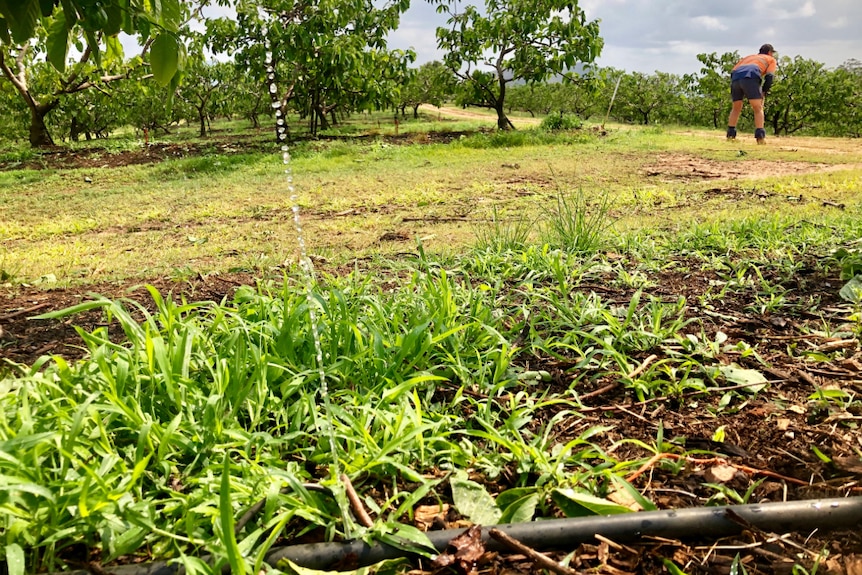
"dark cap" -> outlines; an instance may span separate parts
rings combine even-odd
[[[767,43],[761,46],[759,52],[761,54],[767,54],[775,51],[772,45]]]

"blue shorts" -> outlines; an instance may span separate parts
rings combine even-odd
[[[733,102],[741,101],[745,98],[752,100],[763,98],[761,87],[761,82],[759,78],[753,76],[731,81],[731,98]]]

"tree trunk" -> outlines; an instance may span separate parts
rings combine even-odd
[[[421,104],[415,104],[413,107],[413,117],[414,119],[418,119],[419,117],[418,113],[418,109]]]
[[[499,95],[494,101],[494,107],[497,113],[498,119],[498,129],[503,130],[515,129],[513,124],[506,115],[505,111],[506,81],[504,77],[500,61],[498,63],[497,70],[497,74],[499,89]]]
[[[318,121],[317,125],[319,130],[328,130],[330,126],[326,116],[326,112],[325,107],[321,105],[316,111],[318,117]]]
[[[41,147],[54,146],[55,144],[45,123],[45,117],[59,102],[57,99],[46,104],[40,104],[31,106],[31,120],[29,136],[29,141],[32,148]]]
[[[76,117],[73,116],[71,120],[70,133],[69,135],[70,141],[77,142],[81,133],[81,129]]]
[[[207,133],[206,115],[203,107],[197,108],[199,119],[199,126],[200,124],[199,132],[199,137],[203,138],[206,137]]]

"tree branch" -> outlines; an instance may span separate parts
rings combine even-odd
[[[34,109],[38,106],[38,102],[31,95],[27,84],[23,60],[29,48],[29,43],[25,43],[20,49],[19,53],[16,58],[16,67],[19,74],[15,74],[8,65],[5,58],[5,51],[0,48],[0,67],[5,75],[24,98],[30,108]]]

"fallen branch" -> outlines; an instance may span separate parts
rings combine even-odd
[[[446,217],[429,216],[425,217],[406,217],[402,218],[401,222],[457,222],[480,221],[478,220],[472,220],[466,217]]]
[[[822,205],[825,206],[829,206],[844,210],[845,206],[843,203],[838,203],[833,201],[827,200],[822,200]]]
[[[50,303],[44,302],[39,304],[23,309],[13,312],[8,313],[0,316],[0,321],[4,321],[9,320],[22,315],[47,307]]]
[[[373,527],[373,521],[365,509],[349,478],[346,474],[342,474],[340,478],[345,487],[347,497],[350,504],[359,523],[365,527]]]
[[[529,547],[498,529],[490,529],[489,533],[491,537],[499,541],[512,550],[524,555],[534,562],[537,566],[562,575],[577,575],[577,571],[561,564],[548,556]]]

